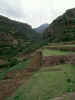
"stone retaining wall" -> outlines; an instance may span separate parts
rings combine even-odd
[[[54,66],[61,64],[71,64],[75,65],[75,54],[64,55],[56,56],[42,56],[42,52],[40,51],[36,52],[32,57],[31,55],[31,60],[29,64],[28,70],[33,71],[34,71],[40,68],[41,67]]]
[[[69,64],[67,63],[74,64],[75,66],[75,55],[71,54],[72,55],[60,56],[47,56],[43,57],[42,62],[43,66],[53,66],[61,64],[67,64],[65,63]]]
[[[51,50],[55,50],[68,51],[75,51],[75,47],[46,47],[47,49]]]

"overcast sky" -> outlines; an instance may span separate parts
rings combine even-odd
[[[34,27],[40,26],[41,24],[46,23],[51,23],[55,18],[63,13],[64,13],[65,10],[70,8],[74,8],[75,6],[75,0],[0,0],[0,13],[1,15],[5,15],[9,17],[10,18],[16,19],[17,20],[22,21],[31,25]]]

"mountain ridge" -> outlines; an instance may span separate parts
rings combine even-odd
[[[35,31],[39,33],[43,33],[46,28],[48,27],[48,23],[44,23],[46,24],[43,24],[36,28],[34,28]]]
[[[58,42],[73,41],[75,38],[75,33],[74,35],[75,31],[75,8],[70,9],[66,10],[66,12],[57,18],[50,24],[48,28],[47,27],[43,34],[43,39],[49,40],[49,42]]]
[[[28,26],[28,24],[15,21],[3,16],[0,16],[0,61],[4,63],[0,63],[0,67],[11,66],[19,62],[20,62],[20,60],[25,58],[24,56],[23,58],[20,56],[18,55],[26,55],[31,52],[32,52],[37,49],[40,45],[39,43],[39,45],[37,44],[39,40],[40,43],[40,38],[39,33],[35,32],[29,24]]]

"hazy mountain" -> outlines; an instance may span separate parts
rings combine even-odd
[[[55,19],[44,32],[43,35],[43,39],[45,39],[49,41],[49,42],[53,42],[66,41],[71,41],[75,40],[75,8],[67,10],[64,14]]]
[[[40,26],[39,27],[34,29],[35,31],[40,33],[44,32],[44,31],[48,26],[48,24],[44,24]]]

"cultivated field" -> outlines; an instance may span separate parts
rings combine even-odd
[[[68,44],[68,45],[50,44],[50,45],[43,47],[40,49],[42,54],[42,57],[37,53],[39,50],[34,54],[31,54],[30,58],[29,58],[25,61],[14,66],[10,68],[9,67],[7,68],[0,69],[0,100],[75,100],[75,45]],[[40,63],[39,61],[40,58]]]
[[[52,100],[50,99],[58,96],[61,96],[65,94],[70,92],[74,92],[75,90],[75,66],[69,65],[70,64],[66,64],[64,65],[60,65],[53,67],[42,68],[39,72],[35,73],[27,83],[26,85],[25,83],[18,89],[17,90],[13,96],[9,99],[7,100]]]

